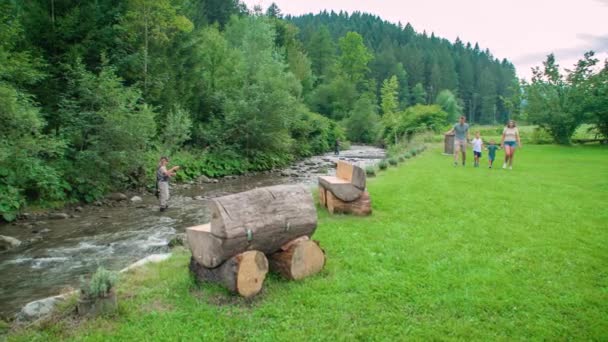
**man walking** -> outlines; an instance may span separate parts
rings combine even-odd
[[[466,156],[466,145],[469,138],[469,126],[466,122],[466,116],[461,116],[458,123],[454,125],[452,129],[445,134],[455,134],[454,141],[454,166],[458,166],[458,155],[460,151],[462,155],[462,165],[465,166]]]

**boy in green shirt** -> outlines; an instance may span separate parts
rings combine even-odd
[[[491,140],[489,145],[487,147],[488,152],[489,168],[492,168],[493,164],[494,159],[495,161],[496,150],[500,149],[499,148],[496,144],[494,140]]]

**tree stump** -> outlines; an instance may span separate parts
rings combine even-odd
[[[231,292],[236,293],[246,298],[252,297],[261,291],[268,269],[268,260],[262,252],[258,251],[246,251],[229,259],[219,266],[215,268],[207,268],[198,263],[194,257],[191,258],[190,267],[190,271],[195,275],[198,282],[207,282],[220,284]]]
[[[290,244],[286,249],[269,256],[269,262],[271,271],[278,273],[285,278],[291,280],[299,280],[317,273],[321,271],[325,264],[325,256],[324,252],[319,246],[317,242],[306,239]]]
[[[364,191],[360,197],[354,201],[350,202],[345,202],[333,195],[330,191],[326,191],[326,205],[329,212],[333,214],[336,213],[353,214],[359,216],[366,216],[372,214],[371,204],[371,200],[368,192]]]

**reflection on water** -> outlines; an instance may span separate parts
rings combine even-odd
[[[118,270],[149,254],[168,252],[167,242],[178,232],[183,232],[186,227],[209,222],[209,215],[206,199],[223,195],[271,185],[300,183],[315,186],[318,175],[335,173],[332,166],[337,158],[330,154],[304,160],[283,171],[229,180],[214,184],[190,184],[172,187],[169,211],[159,213],[156,197],[149,195],[142,195],[143,201],[135,204],[121,203],[114,207],[85,207],[82,212],[74,213],[75,217],[69,219],[38,221],[32,227],[30,222],[23,222],[17,225],[0,225],[0,235],[12,236],[22,241],[43,238],[16,250],[0,254],[0,316],[9,316],[29,301],[59,293],[68,286],[77,287],[81,276],[91,273],[100,265],[110,269]],[[363,166],[374,164],[384,157],[384,150],[361,146],[353,146],[350,151],[346,151],[339,157]]]

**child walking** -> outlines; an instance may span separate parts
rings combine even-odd
[[[494,160],[495,160],[496,152],[499,148],[499,146],[497,146],[495,140],[491,140],[489,145],[487,147],[488,152],[489,168],[492,168]]]
[[[479,167],[479,161],[481,157],[482,153],[483,143],[482,139],[480,137],[480,133],[478,130],[475,134],[475,138],[472,142],[474,155],[474,167]]]

